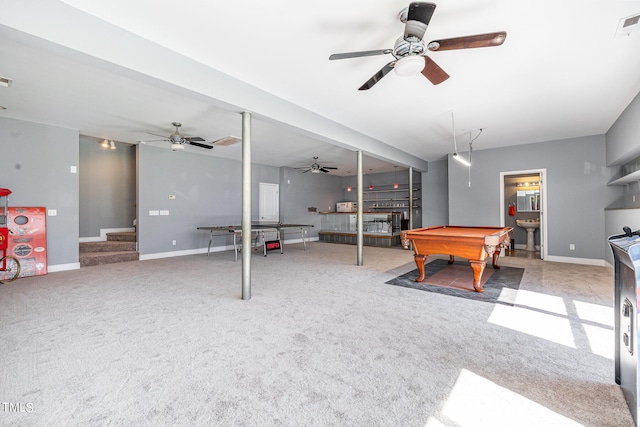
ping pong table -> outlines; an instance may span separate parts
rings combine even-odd
[[[293,230],[300,233],[305,251],[307,248],[307,241],[305,238],[305,231],[310,229],[314,225],[300,224],[264,223],[252,223],[251,228],[253,246],[257,248],[260,237],[262,238],[263,254],[266,257],[270,246],[280,249],[280,253],[283,254],[283,245],[284,235]],[[226,235],[230,233],[233,235],[233,243],[235,258],[237,262],[239,249],[238,236],[242,236],[242,226],[232,225],[226,226],[205,226],[197,227],[198,230],[210,231],[210,238],[207,251],[207,256],[209,256],[212,242],[215,236]],[[265,241],[265,235],[268,232],[275,232],[278,245],[269,245],[276,241]]]

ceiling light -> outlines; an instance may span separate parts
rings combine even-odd
[[[350,192],[352,191],[352,189],[350,185],[347,186],[347,191]]]
[[[470,166],[470,162],[462,157],[457,153],[457,152],[453,154],[453,158],[462,164],[466,166]]]
[[[320,170],[318,169],[312,169],[311,172],[314,173],[320,173]]]
[[[116,147],[113,140],[109,141],[109,147],[111,150],[115,150],[116,148]]]
[[[0,86],[7,87],[11,87],[12,85],[12,79],[7,78],[3,77],[0,77]]]
[[[101,147],[105,148],[109,148],[109,141],[105,139],[101,142]]]
[[[415,75],[419,73],[423,70],[425,66],[425,62],[423,57],[419,55],[411,55],[403,57],[396,62],[394,69],[397,75],[402,76],[410,76]]]
[[[184,150],[185,146],[179,143],[172,143],[171,146],[171,150],[173,151]]]

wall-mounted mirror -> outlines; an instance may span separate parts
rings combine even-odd
[[[517,190],[517,212],[540,212],[540,192],[538,188],[534,190]]]

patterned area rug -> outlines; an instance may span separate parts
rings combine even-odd
[[[385,283],[387,284],[442,294],[474,300],[508,305],[513,306],[517,292],[525,269],[519,268],[502,266],[497,270],[493,269],[489,262],[483,273],[482,280],[484,293],[475,292],[473,285],[473,273],[472,269],[467,261],[457,261],[450,265],[444,259],[437,259],[425,265],[425,278],[423,282],[414,281],[419,275],[417,268]]]

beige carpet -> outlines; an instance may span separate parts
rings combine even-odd
[[[470,300],[384,284],[389,280],[416,268],[410,251],[365,247],[363,267],[356,266],[355,246],[314,242],[306,252],[300,244],[285,246],[285,253],[252,256],[252,300],[241,301],[241,262],[234,262],[232,252],[106,265],[18,280],[13,285],[0,285],[0,425],[78,425],[357,426],[629,426],[633,423],[619,387],[614,383],[613,354],[612,271],[606,268],[553,263],[521,258],[503,258],[501,265],[526,268],[514,307]]]

